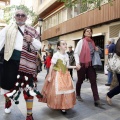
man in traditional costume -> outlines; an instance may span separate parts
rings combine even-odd
[[[33,28],[26,25],[25,24],[26,19],[27,21],[27,16],[25,12],[22,10],[17,10],[15,14],[15,18],[16,22],[9,25],[0,31],[0,50],[4,47],[5,47],[4,52],[3,74],[1,82],[1,91],[3,95],[4,93],[5,99],[5,113],[10,113],[11,111],[10,106],[11,108],[11,99],[14,100],[15,104],[17,104],[19,103],[18,99],[21,93],[21,90],[23,90],[24,98],[26,102],[27,111],[27,115],[26,120],[33,120],[32,113],[33,101],[33,97],[36,96],[39,98],[43,96],[37,91],[36,84],[35,79],[36,81],[36,56],[37,52],[41,47],[41,43],[39,40],[39,36],[36,30]]]

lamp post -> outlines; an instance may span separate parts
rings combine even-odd
[[[41,41],[41,31],[43,19],[41,17],[40,19],[39,17],[38,22],[40,29],[40,43]],[[41,55],[41,48],[39,52]]]
[[[40,42],[41,40],[41,31],[43,19],[41,17],[40,19],[39,17],[38,22],[40,29]]]

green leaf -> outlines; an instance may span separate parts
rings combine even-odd
[[[66,7],[70,7],[75,6],[75,4],[81,3],[82,5],[81,7],[83,8],[82,6],[84,5],[90,4],[94,4],[95,8],[98,7],[100,10],[101,8],[101,3],[104,1],[102,0],[56,0],[59,2],[63,2],[64,3]],[[114,0],[108,0],[108,1],[110,4],[111,6],[113,1]],[[84,11],[83,9],[82,11]]]
[[[7,21],[5,22],[9,24],[11,19],[13,19],[13,10],[14,12],[18,9],[20,9],[24,10],[29,17],[31,21],[32,26],[34,22],[35,23],[36,22],[36,18],[37,18],[39,18],[35,16],[37,16],[33,11],[26,7],[27,6],[22,5],[16,6],[18,5],[11,5],[13,6],[8,6],[4,8],[4,20]],[[37,19],[37,20],[38,20],[39,19]]]

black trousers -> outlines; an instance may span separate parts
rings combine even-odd
[[[91,66],[87,67],[89,68],[81,67],[79,71],[77,71],[78,80],[76,84],[76,92],[77,96],[80,96],[81,92],[80,94],[81,90],[81,88],[82,84],[85,79],[86,76],[86,74],[90,82],[93,95],[94,101],[95,101],[99,100],[99,96],[98,91],[96,80],[96,73],[95,69]]]
[[[116,95],[120,93],[120,74],[117,74],[117,78],[119,83],[119,85],[108,92],[107,95],[110,99],[111,98]]]
[[[73,78],[73,69],[68,69],[72,78]]]
[[[10,59],[9,61],[4,61],[3,66],[3,72],[1,82],[1,88],[5,89],[6,90],[14,89],[13,88],[17,80],[17,76],[19,67],[19,61]]]
[[[0,64],[0,88],[1,86],[1,82],[3,71],[3,64]]]

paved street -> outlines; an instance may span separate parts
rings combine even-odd
[[[114,97],[112,101],[113,101],[113,105],[112,107],[107,105],[105,99],[105,95],[107,92],[109,87],[107,87],[103,84],[105,84],[107,80],[107,76],[103,74],[98,74],[98,79],[97,77],[98,84],[99,94],[102,102],[105,103],[104,108],[105,109],[101,109],[94,106],[94,104],[91,90],[90,85],[88,81],[85,81],[82,87],[82,97],[84,101],[85,102],[80,102],[78,101],[73,109],[69,110],[68,111],[66,115],[62,115],[60,111],[53,110],[47,107],[46,104],[38,102],[36,98],[35,98],[34,102],[34,106],[33,113],[34,120],[120,120],[120,97],[119,95]],[[3,96],[0,96],[0,120],[25,120],[26,113],[25,104],[22,94],[20,98],[20,104],[18,105],[14,105],[13,103],[11,114],[5,114],[4,111],[4,100]],[[38,76],[38,86],[39,90],[41,90],[44,80],[46,73],[46,72],[44,69]],[[76,75],[76,73],[74,70],[74,82],[75,84],[77,79]]]

